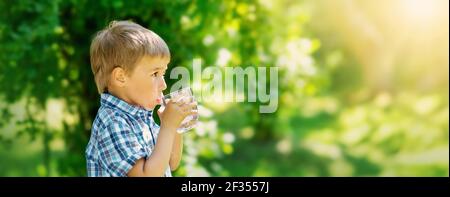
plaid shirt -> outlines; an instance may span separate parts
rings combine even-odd
[[[88,176],[93,177],[102,176],[118,176],[122,177],[127,175],[138,159],[143,158],[148,158],[151,154],[154,148],[159,132],[159,127],[152,118],[152,111],[148,111],[142,108],[131,105],[120,99],[108,93],[103,93],[101,96],[101,105],[92,127],[91,137],[86,149],[87,170]],[[171,176],[169,165],[165,172],[165,176]]]

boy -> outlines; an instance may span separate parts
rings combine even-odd
[[[193,109],[196,103],[186,103],[182,101],[169,101],[164,110],[157,111],[161,121],[161,128],[154,121],[152,115],[153,108],[161,102],[162,91],[167,88],[163,77],[170,59],[170,52],[165,42],[157,35],[151,31],[135,23],[128,21],[113,21],[108,27],[97,33],[91,44],[90,53],[91,65],[98,91],[101,95],[101,105],[93,123],[91,137],[86,149],[87,169],[88,176],[171,176],[171,170],[175,170],[179,164],[182,152],[182,136],[175,131],[186,116],[197,113]]]

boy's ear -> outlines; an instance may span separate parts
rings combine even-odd
[[[112,83],[116,85],[116,86],[123,87],[125,85],[126,79],[126,74],[124,69],[120,67],[115,67],[117,68],[114,68],[111,74]]]

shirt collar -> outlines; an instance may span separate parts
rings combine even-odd
[[[115,96],[108,93],[102,93],[101,96],[101,101],[100,101],[102,106],[107,106],[119,109],[134,116],[144,116],[146,115],[151,117],[152,115],[152,110],[147,110],[141,107],[135,106],[130,104]]]

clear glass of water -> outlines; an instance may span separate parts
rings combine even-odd
[[[196,101],[191,88],[190,87],[186,87],[173,92],[163,96],[162,101],[162,106],[165,107],[168,101],[168,99],[171,99],[175,101],[182,100],[180,99],[187,101],[187,103],[193,102]],[[194,114],[186,117],[182,122],[180,128],[176,129],[178,133],[184,133],[192,129],[197,126],[198,120],[198,114]],[[198,106],[195,106],[194,110],[198,110]]]

